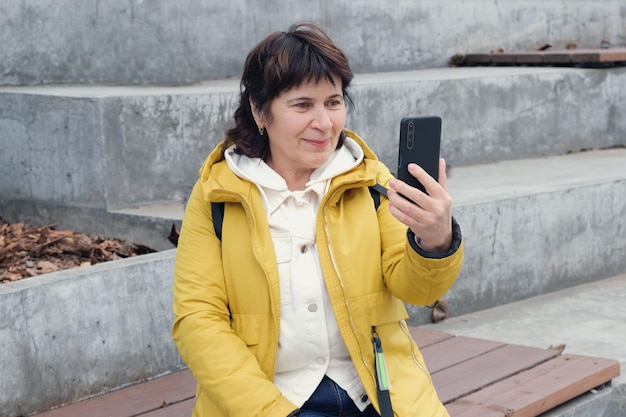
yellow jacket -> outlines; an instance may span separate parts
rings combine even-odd
[[[173,336],[182,357],[198,382],[193,417],[285,417],[297,407],[282,395],[272,382],[277,349],[280,313],[279,275],[267,219],[257,186],[234,175],[223,159],[220,143],[204,163],[187,205],[180,235],[175,264]],[[429,304],[442,297],[455,281],[462,264],[463,250],[459,227],[454,223],[453,249],[444,257],[427,257],[407,240],[407,228],[389,213],[387,199],[383,198],[377,212],[367,187],[379,183],[385,185],[394,177],[355,133],[346,131],[364,149],[365,159],[357,168],[333,178],[317,214],[316,236],[323,275],[339,328],[367,394],[378,410],[371,328],[375,326],[381,339],[391,384],[391,402],[397,417],[443,417],[448,415],[438,398],[424,364],[422,356],[410,335],[404,320],[409,317],[402,301],[420,306]],[[215,236],[210,205],[214,201],[225,201],[222,242]]]

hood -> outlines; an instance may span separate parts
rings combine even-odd
[[[240,194],[246,196],[250,193],[252,189],[256,190],[256,185],[239,177],[232,172],[227,163],[224,156],[224,142],[222,141],[216,145],[216,146],[206,159],[199,171],[200,179],[203,188],[204,196],[207,201],[237,201],[241,199],[235,195]],[[371,180],[371,185],[375,184],[375,171],[374,166],[380,163],[376,155],[361,137],[353,131],[345,129],[347,136],[356,142],[357,145],[362,149],[364,157],[362,164],[352,170],[348,173],[340,175],[346,181],[360,181],[367,180],[369,175]]]

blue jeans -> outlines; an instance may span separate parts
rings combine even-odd
[[[345,390],[340,387],[331,379],[325,376],[314,392],[301,408],[299,417],[380,417],[371,403],[362,413],[356,406]]]

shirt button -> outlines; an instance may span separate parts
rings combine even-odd
[[[305,254],[308,250],[308,246],[306,245],[302,245],[300,248],[301,253]]]
[[[317,359],[316,357],[316,362],[321,365],[325,364],[325,359],[322,357],[318,357]]]
[[[308,310],[311,312],[316,312],[318,308],[316,304],[311,304],[308,306]]]
[[[366,395],[362,395],[360,399],[362,403],[363,402],[364,403],[368,401],[368,396]]]

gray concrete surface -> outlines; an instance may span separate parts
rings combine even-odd
[[[612,182],[624,184],[623,167],[625,148],[560,157],[514,161],[455,169],[448,185],[458,204],[457,208],[486,206],[475,219],[459,214],[467,244],[466,263],[459,279],[448,296],[453,317],[430,327],[454,333],[540,347],[565,343],[567,352],[614,358],[624,362],[624,288],[626,274],[603,280],[597,278],[605,267],[625,269],[624,215],[626,192],[604,188]],[[14,416],[73,401],[179,369],[183,366],[169,335],[171,323],[171,286],[174,250],[51,274],[0,286],[0,369],[4,370],[0,383],[0,415]],[[568,207],[576,207],[577,224],[563,214],[557,216],[577,231],[575,237],[559,235],[561,246],[570,241],[580,244],[559,249],[549,260],[548,269],[540,253],[547,249],[539,242],[552,232],[546,225],[520,219],[519,215],[533,209],[534,204],[517,204],[517,200],[534,194],[560,201],[560,208],[538,205],[549,213]],[[583,396],[545,416],[550,417],[623,417],[626,389],[620,377],[610,388]],[[560,285],[573,286],[578,280],[597,279],[590,283],[512,303],[508,300],[549,291],[554,285],[550,264],[573,270]],[[623,200],[608,205],[623,211],[596,213],[579,202],[598,199],[614,193]],[[509,304],[460,316],[464,308],[478,308],[494,301]],[[584,251],[596,248],[606,252],[607,257],[596,263]],[[529,239],[523,258],[514,259],[520,240]],[[604,218],[613,227],[597,229],[590,218]],[[588,167],[589,173],[576,181],[571,174],[582,166]],[[409,307],[414,322],[429,309]],[[483,193],[471,191],[467,185],[484,180]],[[510,232],[510,223],[518,223],[519,236]],[[513,266],[529,264],[522,276]],[[539,231],[535,241],[524,229]],[[514,177],[528,188],[512,186]],[[501,211],[497,217],[486,216],[485,212],[496,211]],[[601,189],[597,196],[590,195],[589,189]],[[542,185],[536,178],[553,178]],[[529,218],[541,217],[541,213],[533,211]],[[506,207],[516,207],[511,214]]]
[[[171,310],[171,292],[174,250],[48,274],[0,285],[0,416],[15,417],[25,415],[91,396],[183,368],[183,364],[173,343],[170,332],[173,318]]]
[[[453,317],[434,327],[454,333],[524,344],[529,341],[539,347],[566,343],[570,352],[622,359],[623,352],[612,348],[623,345],[623,285],[626,277],[600,280],[626,271],[626,163],[626,147],[560,156],[516,160],[453,168],[447,185],[455,202],[455,213],[463,227],[467,255],[460,277],[447,296]],[[183,367],[169,336],[171,321],[171,285],[174,250],[151,255],[51,274],[0,286],[0,369],[4,369],[0,387],[0,415],[40,410],[162,374]],[[612,388],[579,398],[552,416],[623,417],[625,387],[618,380]],[[147,209],[117,211],[116,227],[123,223],[128,228],[138,227],[132,219],[175,216],[171,206],[152,206]],[[412,324],[428,324],[430,309],[409,306]],[[505,303],[491,318],[479,310]],[[536,298],[529,297],[569,287],[571,288]],[[102,227],[108,226],[104,219],[98,219]],[[577,287],[571,286],[591,281],[595,282]]]
[[[584,152],[562,156],[514,160],[452,168],[448,184],[454,203],[454,214],[461,224],[466,244],[466,259],[459,279],[447,296],[452,311],[461,314],[511,302],[574,285],[611,276],[626,271],[626,166],[626,147],[600,151]],[[159,250],[171,249],[173,245],[166,239],[173,223],[179,226],[183,211],[182,204],[155,205],[111,212],[56,205],[33,205],[26,201],[4,202],[0,200],[3,216],[18,217],[30,222],[42,219],[59,219],[59,228],[75,227],[79,230],[125,238],[130,243],[142,243]],[[410,307],[412,324],[429,322],[429,310]]]
[[[507,303],[589,281],[605,278],[626,271],[626,163],[626,147],[612,149],[543,158],[524,159],[452,168],[448,184],[454,203],[454,214],[462,225],[466,246],[466,258],[460,278],[447,295],[451,308],[457,315]],[[45,203],[33,204],[28,201],[0,201],[0,212],[7,218],[20,218],[28,222],[58,223],[60,228],[69,228],[126,239],[130,243],[141,243],[160,250],[174,247],[167,239],[172,224],[180,225],[183,204],[152,205],[113,212]],[[426,323],[429,319],[427,309],[411,308],[412,324]]]
[[[608,358],[621,361],[621,376],[614,380],[611,387],[595,393],[590,393],[545,414],[541,417],[622,417],[626,415],[626,308],[626,273],[609,278],[577,286],[497,307],[450,318],[436,324],[426,325],[425,327],[454,334],[542,348],[564,344],[566,353]]]
[[[448,183],[454,206],[453,211],[462,227],[466,248],[464,265],[458,280],[446,296],[453,314],[462,314],[504,304],[589,281],[609,277],[626,271],[626,148],[560,156],[504,161],[496,163],[453,168]],[[411,318],[414,324],[427,323],[429,318],[425,309],[411,308]]]
[[[363,135],[387,165],[395,168],[398,121],[406,115],[439,114],[444,120],[442,153],[453,167],[449,184],[466,242],[466,261],[458,281],[447,296],[453,317],[434,327],[455,333],[538,346],[566,343],[568,352],[615,357],[624,363],[624,272],[626,268],[626,68],[444,68],[452,54],[474,52],[533,50],[542,45],[596,47],[604,40],[615,46],[626,46],[626,7],[622,0],[418,1],[366,2],[362,1],[228,2],[141,0],[118,2],[59,0],[51,6],[34,0],[4,0],[0,6],[0,170],[0,214],[9,221],[21,220],[123,238],[164,252],[29,279],[0,286],[0,414],[13,417],[97,394],[183,367],[170,338],[173,252],[165,238],[172,224],[180,224],[183,202],[207,153],[222,136],[234,109],[242,62],[249,49],[264,35],[303,18],[319,21],[346,51],[357,74],[353,90],[356,106],[347,125]],[[587,395],[548,413],[545,417],[625,417],[626,386],[623,376],[610,388]],[[430,310],[410,307],[412,325],[428,323]],[[86,85],[45,86],[41,84],[90,84]],[[607,150],[560,155],[611,147]]]
[[[240,76],[244,56],[263,37],[274,30],[284,30],[295,20],[310,19],[323,24],[339,45],[344,48],[357,72],[373,72],[447,66],[448,59],[457,53],[498,51],[533,50],[547,44],[559,49],[573,44],[579,47],[599,47],[603,39],[615,46],[624,46],[626,42],[625,20],[626,10],[622,0],[563,0],[437,1],[419,0],[369,1],[337,0],[280,2],[276,0],[201,1],[133,0],[118,2],[71,0],[56,0],[52,8],[49,3],[33,0],[3,0],[0,10],[0,85],[28,85],[70,83],[123,84],[178,84]]]
[[[134,87],[31,87],[0,88],[0,198],[104,209],[111,211],[149,204],[182,202],[195,181],[203,160],[228,127],[236,104],[237,81],[217,81],[194,87],[162,88]],[[358,75],[353,91],[356,106],[347,124],[363,136],[392,171],[397,163],[398,126],[401,118],[408,115],[438,114],[443,118],[442,153],[451,165],[465,165],[507,159],[561,154],[582,149],[609,147],[626,143],[626,67],[609,69],[534,68],[455,68]]]

